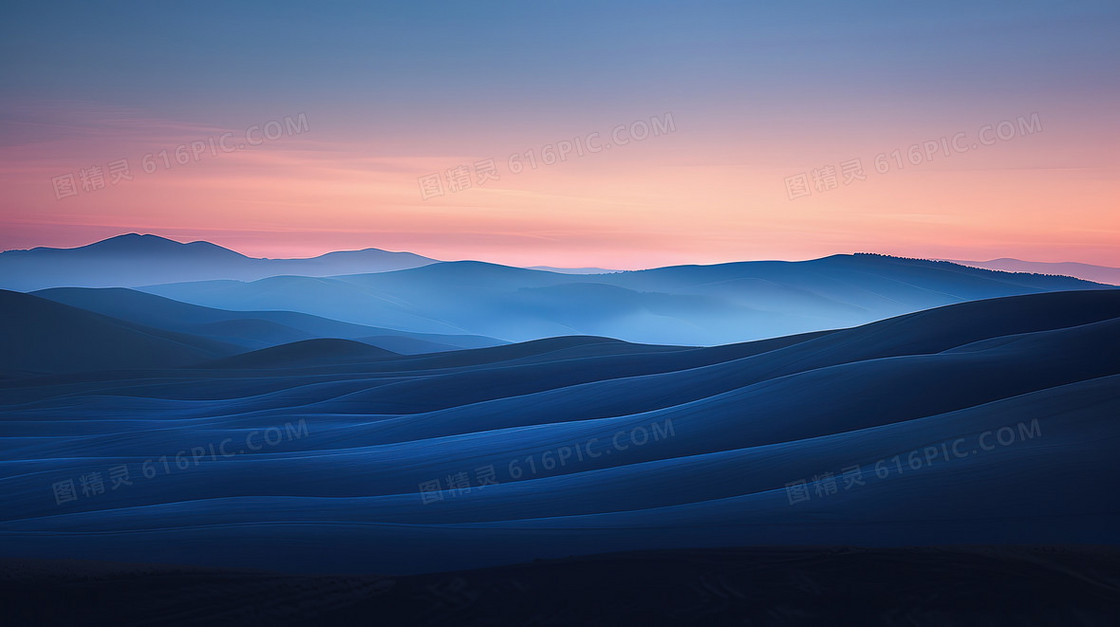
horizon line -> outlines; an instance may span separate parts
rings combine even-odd
[[[636,268],[606,268],[595,265],[575,266],[559,266],[543,263],[531,265],[513,265],[473,258],[453,259],[440,259],[412,250],[394,250],[377,246],[369,246],[362,248],[327,250],[316,255],[285,257],[252,256],[234,248],[207,240],[182,241],[169,236],[151,232],[125,231],[114,235],[76,246],[66,247],[45,244],[28,248],[16,248],[1,250],[0,254],[15,252],[28,252],[41,249],[56,250],[74,250],[129,236],[156,238],[181,245],[206,244],[223,249],[253,260],[286,261],[310,260],[336,253],[348,253],[374,250],[394,254],[407,254],[422,257],[437,263],[450,263],[471,261],[524,269],[545,270],[549,268],[564,269],[598,269],[610,272],[636,271],[668,267],[721,265],[725,264],[757,262],[779,262],[794,263],[817,260],[839,255],[875,255],[893,258],[962,264],[967,263],[991,263],[999,261],[1006,261],[1046,265],[1074,264],[1098,268],[1119,269],[1114,267],[1069,260],[1057,262],[1036,261],[1015,257],[997,257],[981,260],[971,260],[892,254],[873,251],[854,251],[834,253],[820,256],[795,259],[764,258],[760,259],[736,259],[727,261],[678,263],[661,266],[648,266]]]

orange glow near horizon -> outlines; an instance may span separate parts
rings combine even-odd
[[[125,232],[154,233],[182,241],[206,240],[252,256],[308,257],[331,251],[373,247],[409,251],[439,259],[476,259],[513,265],[592,266],[627,269],[686,263],[711,263],[758,259],[807,259],[838,253],[865,251],[916,257],[984,260],[1001,257],[1120,266],[1120,174],[1108,147],[1117,145],[1115,129],[1104,131],[1041,112],[1041,131],[946,155],[941,149],[899,167],[888,155],[889,171],[877,173],[875,156],[898,150],[905,161],[909,145],[964,131],[969,145],[984,122],[997,123],[1002,117],[917,131],[898,122],[840,133],[803,125],[759,134],[692,127],[685,113],[674,114],[677,131],[513,174],[506,158],[535,147],[478,137],[479,154],[444,154],[418,140],[416,150],[392,154],[374,141],[310,132],[181,163],[174,162],[174,147],[223,131],[155,122],[131,135],[88,133],[41,143],[0,147],[0,181],[6,191],[0,207],[0,249],[78,246]],[[501,179],[423,200],[418,183],[421,176],[495,158]],[[790,200],[785,178],[832,164],[839,172],[836,188]],[[105,187],[57,200],[51,178],[71,172],[80,189],[79,170],[92,165],[103,167]],[[840,181],[839,162],[859,158],[866,180]],[[110,184],[107,163],[127,158],[133,179]],[[142,155],[169,149],[171,167],[159,161],[155,173],[142,172]],[[468,136],[455,145],[471,145]]]

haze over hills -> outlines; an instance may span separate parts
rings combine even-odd
[[[863,254],[834,256],[803,262],[760,261],[703,266],[681,266],[599,275],[572,275],[476,262],[444,262],[407,270],[326,278],[274,277],[253,282],[218,281],[145,286],[144,291],[189,303],[231,310],[286,309],[358,324],[376,325],[420,333],[467,334],[517,341],[564,335],[594,335],[652,344],[712,345],[857,325],[909,312],[963,301],[1060,290],[1097,289],[1103,286],[1071,278],[998,272],[946,263]]]
[[[1049,263],[1045,262],[1033,262],[1010,258],[1001,258],[988,261],[973,261],[947,260],[966,266],[1012,272],[1019,272],[1069,276],[1100,283],[1112,285],[1120,285],[1120,268],[1116,268],[1072,262]]]
[[[492,338],[477,336],[412,333],[400,330],[341,322],[292,311],[230,311],[189,304],[126,288],[52,288],[34,292],[33,295],[130,322],[233,344],[249,350],[315,338],[336,338],[356,340],[402,354],[412,354],[494,346],[504,342]]]
[[[178,307],[167,300],[145,299],[136,292],[38,291],[45,297],[140,324],[150,324],[254,350],[314,337],[360,340],[394,352],[411,354],[567,335],[603,336],[650,344],[712,345],[851,326],[955,302],[1058,290],[1101,288],[1098,284],[1062,276],[1001,272],[941,262],[866,254],[838,255],[802,262],[760,261],[615,272],[592,268],[551,271],[509,267],[477,261],[441,262],[409,253],[390,253],[376,249],[332,253],[309,259],[255,259],[206,242],[183,244],[152,235],[127,234],[75,249],[38,249],[0,253],[0,284],[26,289],[39,285],[133,285],[137,290],[222,312]]]
[[[547,266],[531,266],[526,269],[536,270],[540,270],[565,274],[575,274],[579,275],[586,274],[606,274],[620,272],[619,270],[605,269],[603,268],[591,267],[566,268]]]
[[[411,574],[616,551],[771,545],[880,546],[1083,543],[1116,545],[1120,528],[1116,442],[1120,440],[1120,362],[1120,289],[1044,293],[955,304],[848,329],[710,348],[642,346],[601,338],[566,338],[425,356],[396,357],[344,341],[290,345],[201,367],[0,380],[0,481],[7,487],[0,517],[0,555],[164,563],[311,573]],[[129,469],[130,485],[58,503],[51,486],[123,465]],[[229,455],[210,455],[208,444],[226,443]],[[17,293],[37,305],[66,306]],[[154,461],[166,455],[170,471]]]
[[[364,272],[376,272],[423,266],[437,261],[408,252],[391,252],[373,248],[363,250],[333,252],[307,259],[273,259],[255,258],[203,241],[183,243],[154,235],[132,233],[114,237],[81,247],[66,249],[40,247],[28,250],[11,250],[0,253],[0,289],[28,291],[52,287],[74,286],[83,287],[128,287],[170,282],[221,279],[253,280],[280,275],[323,276]]]

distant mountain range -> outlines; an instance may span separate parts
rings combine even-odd
[[[615,272],[597,268],[538,270],[473,261],[443,262],[413,254],[372,249],[330,253],[310,259],[255,259],[207,242],[180,243],[153,235],[128,234],[74,249],[41,248],[0,253],[0,288],[37,292],[40,296],[135,324],[155,326],[247,349],[261,349],[287,342],[320,338],[354,339],[398,353],[413,354],[569,335],[603,336],[650,344],[713,345],[858,325],[915,311],[965,301],[1043,292],[1103,288],[1100,284],[1065,276],[1006,272],[943,262],[868,254],[838,255],[802,262],[760,261]],[[77,289],[113,285],[105,291]]]
[[[652,344],[712,345],[850,326],[937,306],[972,300],[1062,290],[1094,289],[1102,286],[1072,278],[998,272],[939,262],[862,254],[833,256],[805,262],[747,262],[705,266],[681,266],[601,275],[571,275],[474,262],[445,262],[399,271],[321,278],[282,276],[250,282],[214,281],[147,286],[141,290],[176,300],[228,310],[290,310],[357,324],[387,327],[416,333],[465,334],[517,341],[564,335],[594,335]]]
[[[1116,268],[1071,262],[1052,263],[1023,261],[1011,258],[1001,258],[988,261],[975,261],[947,260],[966,266],[1012,272],[1019,272],[1058,275],[1070,276],[1094,282],[1112,285],[1120,285],[1120,268]]]
[[[54,287],[133,287],[166,283],[211,280],[234,280],[249,281],[284,275],[316,277],[381,272],[413,268],[440,262],[434,259],[408,252],[393,252],[375,248],[350,251],[337,251],[310,258],[278,259],[254,258],[205,241],[183,243],[156,235],[131,233],[109,238],[89,245],[73,248],[40,247],[27,250],[0,251],[0,289],[31,291]],[[538,269],[567,274],[604,274],[618,271],[599,268],[558,268],[539,265]]]
[[[392,252],[373,248],[362,250],[333,252],[307,259],[256,259],[205,241],[182,243],[154,235],[133,233],[118,236],[85,246],[66,249],[41,247],[28,250],[11,250],[0,253],[0,289],[28,291],[52,287],[129,287],[172,282],[229,279],[249,281],[279,275],[321,276],[384,271],[418,267],[438,261],[408,252]]]

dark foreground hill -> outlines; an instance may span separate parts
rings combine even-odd
[[[0,290],[0,373],[68,372],[133,368],[151,368],[184,366],[241,352],[240,347],[220,341],[132,323],[61,304],[31,295]]]
[[[1120,438],[1120,289],[1039,294],[957,304],[855,328],[711,348],[643,346],[603,338],[577,337],[442,354],[355,360],[320,344],[311,359],[285,367],[200,368],[70,374],[0,381],[0,476],[5,506],[0,513],[0,556],[149,562],[306,573],[421,573],[617,551],[764,545],[871,546],[1034,544],[1120,544],[1120,466],[1115,451]]]
[[[268,573],[67,561],[0,560],[0,597],[7,619],[19,624],[54,625],[191,625],[208,624],[273,625],[433,625],[767,625],[774,626],[839,625],[919,627],[936,626],[1046,625],[1113,626],[1120,615],[1120,553],[1114,548],[991,547],[863,549],[827,548],[751,548],[639,552],[543,561],[496,568],[406,576],[349,575],[297,576]]]

